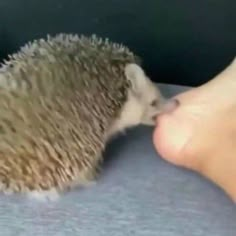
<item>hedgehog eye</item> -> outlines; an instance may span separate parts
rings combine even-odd
[[[156,107],[158,104],[158,100],[156,99],[152,101],[150,105],[154,107]]]

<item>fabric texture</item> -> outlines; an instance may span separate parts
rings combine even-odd
[[[103,170],[97,183],[87,188],[74,190],[60,197],[59,201],[48,203],[40,203],[18,196],[6,196],[0,195],[0,236],[67,236],[71,235],[88,236],[187,236],[236,236],[236,207],[220,189],[205,179],[196,174],[184,169],[175,167],[162,160],[155,151],[152,144],[152,128],[144,127],[139,127],[128,131],[126,135],[121,135],[110,143],[105,154],[105,161]],[[171,85],[159,85],[168,97],[189,88]]]

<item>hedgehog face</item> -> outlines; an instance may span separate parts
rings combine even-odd
[[[133,118],[133,122],[142,124],[147,125],[155,125],[156,116],[160,113],[163,106],[165,100],[161,93],[155,84],[147,77],[142,69],[138,65],[134,64],[128,64],[125,69],[125,75],[131,82],[132,87],[130,93],[128,104],[130,111],[134,113],[133,116],[136,118]]]
[[[125,75],[127,79],[131,82],[131,87],[128,93],[128,97],[121,111],[119,118],[116,119],[108,132],[107,136],[109,137],[128,128],[142,124],[145,125],[155,125],[156,116],[160,113],[165,101],[159,90],[155,84],[145,75],[143,70],[139,66],[135,64],[128,64],[125,68]]]

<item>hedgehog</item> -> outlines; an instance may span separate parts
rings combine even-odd
[[[103,155],[107,142],[113,137],[129,128],[139,125],[154,126],[155,118],[160,112],[165,100],[159,89],[146,74],[142,68],[140,57],[125,46],[94,35],[89,36],[61,33],[56,35],[37,39],[27,43],[16,52],[12,54],[1,64],[0,71],[0,192],[7,194],[19,193],[39,199],[57,199],[60,194],[72,188],[87,185],[96,181],[100,172],[103,160]]]

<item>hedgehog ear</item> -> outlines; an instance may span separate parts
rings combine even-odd
[[[128,64],[127,64],[125,68],[125,75],[127,79],[131,82],[134,92],[138,92],[138,93],[143,91],[143,87],[145,86],[147,78],[146,77],[145,73],[141,67],[136,64],[132,63]]]

